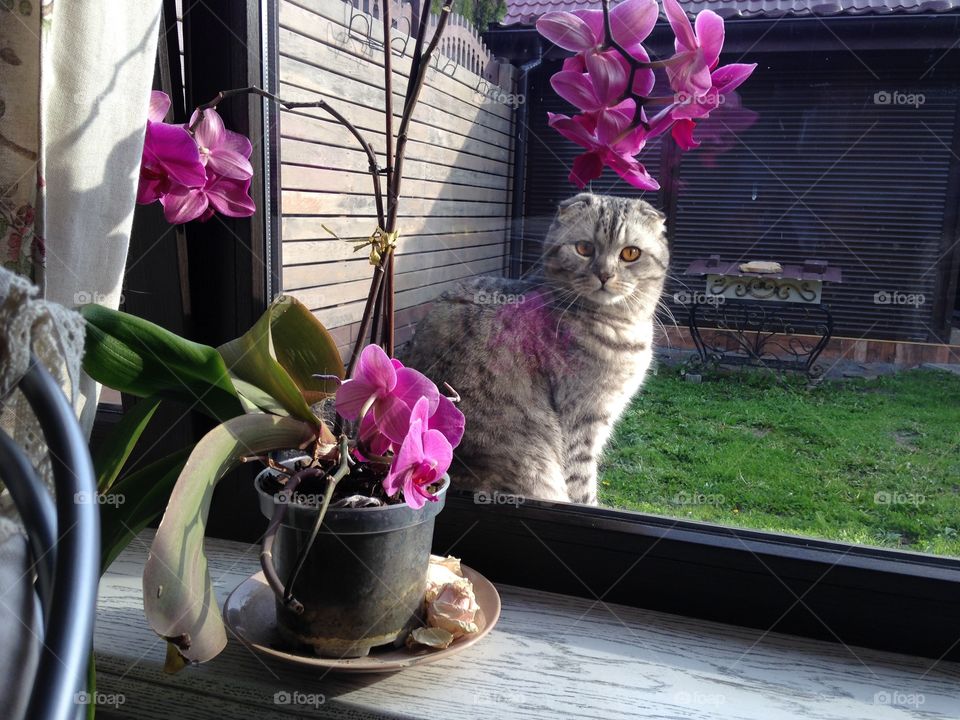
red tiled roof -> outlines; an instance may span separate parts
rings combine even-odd
[[[960,0],[680,0],[681,4],[692,18],[701,10],[711,9],[724,18],[738,17],[749,18],[775,18],[787,15],[798,16],[819,16],[904,13],[940,13],[960,9]],[[501,24],[532,24],[541,15],[550,11],[600,8],[600,0],[507,0],[507,13]]]

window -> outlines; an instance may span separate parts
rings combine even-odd
[[[960,580],[957,422],[956,376],[906,374],[807,389],[804,381],[754,378],[754,370],[729,378],[702,373],[698,384],[664,361],[621,423],[602,467],[600,508],[538,500],[483,504],[470,492],[453,492],[436,528],[435,550],[455,552],[494,580],[819,638],[946,659],[960,659],[960,626],[955,605]],[[959,363],[950,347],[957,276],[956,216],[958,181],[956,15],[733,19],[727,22],[727,53],[761,65],[740,93],[743,129],[686,156],[653,145],[641,159],[664,187],[644,197],[667,214],[672,260],[666,293],[665,334],[679,351],[689,308],[679,296],[704,290],[703,277],[683,275],[689,263],[718,253],[726,260],[825,261],[842,269],[842,282],[824,285],[822,298],[832,309],[836,339],[819,361]],[[577,148],[545,126],[545,112],[562,110],[548,83],[563,54],[539,42],[529,20],[480,39],[468,28],[434,69],[413,130],[397,281],[399,341],[409,339],[433,297],[466,277],[528,269],[557,203],[575,192],[565,179]],[[370,265],[323,228],[349,239],[368,236],[372,215],[363,158],[311,110],[263,114],[252,101],[250,117],[265,124],[266,197],[276,200],[270,222],[245,236],[254,259],[223,228],[213,228],[214,244],[191,250],[191,287],[213,302],[196,320],[226,340],[272,294],[289,291],[307,302],[346,348],[353,338]],[[262,81],[285,96],[325,95],[372,132],[382,116],[382,94],[377,92],[377,25],[352,21],[353,5],[329,0],[307,4],[279,0],[259,27],[247,26],[240,12],[233,22],[270,49],[252,70],[204,55],[200,7],[185,19],[187,92],[192,101],[224,88]],[[253,539],[260,520],[245,477],[218,492],[217,507],[232,523],[219,532]],[[227,252],[238,273],[227,282],[197,271],[212,254]],[[607,173],[591,186],[595,192],[628,193]],[[461,48],[470,48],[475,70],[456,66]],[[656,30],[651,45],[665,52],[667,33]],[[835,463],[836,478],[817,473],[819,462]]]

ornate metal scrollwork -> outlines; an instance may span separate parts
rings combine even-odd
[[[720,275],[709,275],[706,287],[707,294],[713,296],[733,296],[737,298],[763,300],[776,300],[813,303],[818,302],[820,285],[819,281],[802,280],[787,278],[778,278]]]
[[[689,308],[689,328],[698,353],[691,361],[691,367],[727,365],[749,365],[771,369],[802,372],[812,379],[819,377],[823,371],[816,362],[833,333],[833,317],[827,305],[802,305],[768,300],[757,302],[745,301],[692,303]],[[719,331],[708,341],[701,330],[704,325]],[[813,338],[800,337],[797,332],[808,334]],[[728,340],[733,340],[734,348],[728,348]]]

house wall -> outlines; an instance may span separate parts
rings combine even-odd
[[[484,79],[445,60],[429,71],[411,127],[401,193],[396,275],[397,344],[406,341],[431,300],[466,276],[503,273],[508,249],[512,167],[513,109],[494,100]],[[355,253],[347,240],[365,239],[377,228],[376,214],[366,157],[350,134],[319,110],[308,109],[280,113],[281,257],[283,290],[301,299],[333,333],[345,355],[355,336],[373,271],[364,252]],[[279,91],[288,100],[326,99],[355,125],[381,154],[384,147],[384,116],[382,27],[377,19],[367,25],[357,20],[353,5],[336,0],[279,1]],[[398,56],[405,39],[396,30],[393,45],[394,89],[393,104],[396,132],[414,44],[411,39],[402,58]],[[503,86],[513,83],[509,66],[500,73]],[[324,225],[343,239],[331,237]]]

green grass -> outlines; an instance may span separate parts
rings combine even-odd
[[[600,501],[605,505],[671,516],[843,541],[960,556],[960,377],[943,372],[917,370],[871,380],[827,382],[809,391],[802,385],[748,372],[689,384],[674,371],[661,368],[660,374],[651,377],[620,422],[601,464]]]

